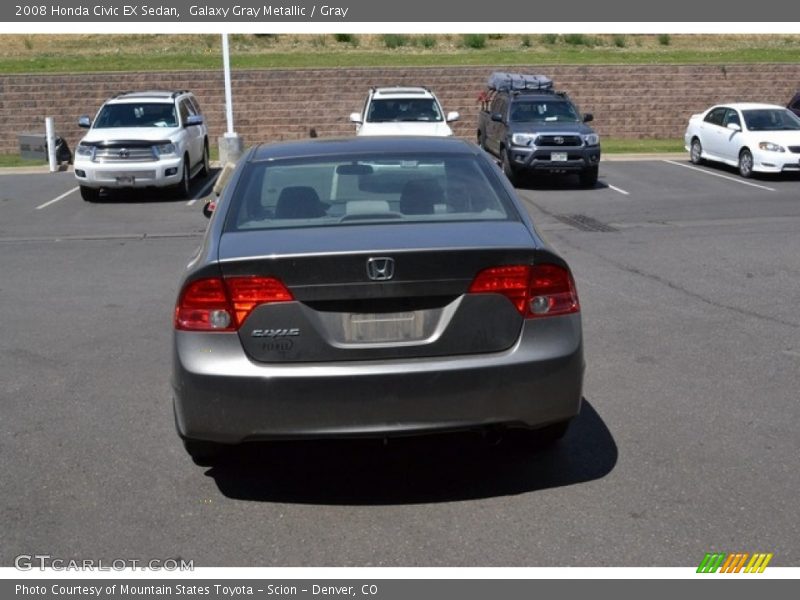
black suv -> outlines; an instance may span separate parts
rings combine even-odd
[[[601,153],[599,135],[585,123],[594,120],[591,114],[581,115],[566,93],[553,91],[551,79],[541,76],[493,74],[488,91],[482,92],[477,137],[478,145],[499,158],[505,173],[512,183],[524,172],[574,173],[579,175],[581,186],[592,187],[596,184]],[[507,75],[507,81],[497,75]]]

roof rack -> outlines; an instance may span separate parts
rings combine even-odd
[[[513,92],[526,91],[552,91],[553,87],[553,82],[551,78],[543,75],[529,75],[516,73],[498,72],[493,72],[488,79],[487,86],[490,90],[499,91],[509,91]]]

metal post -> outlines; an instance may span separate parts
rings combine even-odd
[[[229,52],[228,33],[222,33],[222,44],[226,108],[227,130],[223,137],[219,139],[219,158],[223,166],[229,163],[235,163],[241,155],[243,151],[243,143],[240,137],[235,133],[233,122],[232,93]]]
[[[227,33],[222,33],[222,44],[224,71],[227,129],[227,134],[230,135],[234,134],[232,100],[232,91],[230,71],[229,46]]]
[[[46,117],[45,121],[46,133],[47,152],[50,172],[56,172],[58,168],[56,156],[56,139],[54,125],[54,117]]]

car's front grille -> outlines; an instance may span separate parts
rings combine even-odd
[[[583,144],[581,137],[576,135],[541,135],[537,137],[535,144],[538,146],[557,147],[566,146],[582,146]]]
[[[795,153],[800,153],[800,146],[789,146],[788,148],[790,152]]]
[[[153,161],[158,159],[152,147],[105,147],[103,148],[97,148],[93,159],[97,162]]]

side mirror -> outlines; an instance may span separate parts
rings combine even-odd
[[[362,124],[362,119],[361,114],[357,112],[354,112],[350,114],[349,119],[351,122],[358,124]]]
[[[593,114],[591,113],[585,113],[583,116],[583,121],[584,123],[593,121]]]
[[[204,120],[203,116],[199,115],[191,115],[187,117],[187,118],[184,124],[185,127],[195,126],[203,124]]]
[[[504,119],[503,120],[503,115],[500,113],[492,113],[490,117],[492,121],[502,123]]]
[[[217,200],[212,200],[204,203],[202,210],[204,216],[210,219],[216,207]]]
[[[727,124],[727,129],[731,130],[735,132],[739,132],[742,130],[741,126],[737,123],[732,122]]]
[[[92,122],[89,116],[85,115],[78,117],[78,126],[82,128],[90,128],[92,124]]]
[[[446,118],[446,122],[453,122],[459,120],[460,116],[459,112],[455,111],[453,111],[448,113]]]

